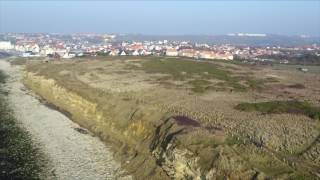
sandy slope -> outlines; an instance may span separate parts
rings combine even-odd
[[[110,151],[109,147],[104,144],[97,138],[89,134],[79,132],[74,129],[79,127],[79,126],[59,112],[51,109],[40,103],[31,92],[27,91],[21,81],[21,70],[17,67],[13,67],[7,61],[0,60],[0,69],[5,71],[10,77],[7,86],[9,92],[9,99],[19,121],[31,134],[34,140],[47,155],[50,161],[51,172],[55,178],[53,179],[84,179],[88,180],[92,179],[96,180],[101,179],[132,179],[127,176],[123,176],[124,172],[120,170],[120,165],[114,160]]]

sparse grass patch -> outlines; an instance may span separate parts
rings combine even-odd
[[[289,101],[269,101],[269,102],[249,103],[241,103],[236,106],[235,105],[235,109],[243,111],[251,112],[252,111],[256,111],[269,114],[272,113],[283,113],[298,114],[302,114],[314,119],[320,119],[320,107],[315,107],[308,103],[309,102]]]
[[[26,64],[27,60],[27,58],[19,57],[17,57],[12,60],[10,60],[10,63],[13,65],[22,65]]]
[[[206,80],[198,79],[196,80],[194,80],[188,81],[188,85],[189,83],[192,87],[192,89],[191,89],[193,92],[202,93],[206,91],[206,88],[207,90],[210,86],[211,82]]]
[[[225,141],[226,144],[230,146],[235,145],[244,144],[244,142],[242,138],[234,136],[228,136]]]
[[[279,80],[273,77],[268,77],[264,80],[265,82],[274,83],[279,82]]]
[[[263,88],[263,84],[264,84],[263,80],[261,80],[250,78],[252,79],[248,79],[247,82],[248,85],[251,89],[260,90]]]
[[[262,149],[256,148],[255,146],[251,145],[240,145],[235,148],[235,149],[241,156],[249,165],[254,167],[266,174],[267,177],[272,178],[270,179],[275,178],[279,175],[286,174],[291,174],[293,171],[289,166],[275,158],[275,157],[271,155]]]
[[[239,78],[231,76],[230,72],[217,65],[212,63],[204,62],[191,61],[180,59],[172,59],[168,60],[165,58],[156,58],[158,59],[147,60],[142,62],[141,67],[133,66],[127,67],[139,70],[143,70],[148,73],[155,73],[168,74],[171,79],[179,81],[183,81],[190,80],[186,82],[193,87],[191,91],[198,92],[203,92],[210,87],[211,83],[208,79],[217,79],[225,82],[226,85],[232,88],[237,91],[242,91],[246,89],[246,87],[239,83]]]
[[[210,170],[211,167],[212,169],[212,165],[214,161],[219,155],[219,153],[212,148],[202,148],[204,149],[200,149],[198,153],[200,158],[198,162],[201,169],[201,171],[206,172]]]
[[[164,60],[160,60],[148,61],[144,61],[142,64],[143,71],[144,70],[149,73],[162,73],[171,75],[173,79],[179,79],[177,80],[183,79],[197,75],[200,76],[205,79],[211,78],[215,78],[223,80],[227,80],[232,77],[228,77],[228,72],[219,68],[217,67],[219,66],[209,63],[205,63],[192,61],[180,60],[174,60],[176,59],[168,60]],[[205,75],[204,72],[209,72]]]

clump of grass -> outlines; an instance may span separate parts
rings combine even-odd
[[[252,111],[256,111],[269,114],[272,113],[283,113],[298,114],[302,114],[307,116],[311,118],[320,120],[320,107],[315,107],[308,103],[309,102],[291,101],[269,101],[269,102],[249,103],[241,103],[236,106],[235,105],[235,109],[243,111],[251,112]]]
[[[244,144],[244,142],[242,138],[234,136],[228,136],[225,141],[226,144],[230,146],[235,145]]]
[[[192,87],[192,89],[190,89],[194,92],[201,93],[205,92],[209,87],[210,89],[210,86],[211,82],[206,80],[197,79],[195,80],[188,81],[188,85],[189,83]]]
[[[11,64],[14,65],[22,65],[26,64],[27,60],[27,58],[19,57],[17,57],[11,60],[10,61]]]
[[[44,170],[43,165],[40,161],[42,155],[39,150],[33,146],[30,135],[18,126],[6,101],[4,97],[4,94],[0,94],[0,179],[41,179],[42,174]],[[0,83],[5,82],[6,77],[3,72],[0,71]],[[1,89],[1,83],[0,85],[0,91]]]
[[[276,179],[278,175],[280,175],[296,173],[298,173],[294,171],[286,164],[277,159],[266,151],[253,145],[240,145],[235,148],[235,149],[247,163],[254,167],[258,170],[263,172],[268,178],[272,179]]]
[[[263,84],[264,84],[263,80],[254,79],[252,78],[253,79],[248,79],[247,82],[248,85],[251,89],[260,90],[263,88]]]

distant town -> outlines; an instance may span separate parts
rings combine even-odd
[[[260,46],[238,45],[229,44],[201,43],[186,41],[161,40],[127,41],[123,41],[118,39],[116,34],[71,34],[67,35],[61,34],[52,34],[38,33],[34,34],[22,33],[6,33],[0,35],[0,51],[10,52],[25,58],[34,57],[47,57],[53,60],[58,59],[70,59],[78,57],[91,56],[154,56],[187,57],[196,59],[213,60],[219,59],[228,61],[233,60],[237,60],[249,63],[271,63],[294,64],[320,64],[320,44],[315,43],[311,44],[306,44],[298,46]],[[266,37],[266,34],[257,34],[239,33],[237,34],[228,34],[228,36],[251,37]]]

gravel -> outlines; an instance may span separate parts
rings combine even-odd
[[[34,94],[26,89],[21,82],[22,74],[21,68],[18,66],[12,66],[6,61],[0,60],[0,69],[7,73],[9,77],[6,87],[9,92],[9,101],[13,109],[14,109],[17,120],[31,135],[36,144],[38,144],[40,149],[48,156],[49,162],[50,172],[52,179],[84,179],[88,180],[111,179],[131,179],[131,176],[127,175],[121,168],[119,163],[114,160],[110,147],[102,142],[96,137],[82,128],[60,112],[49,108],[42,104]]]

